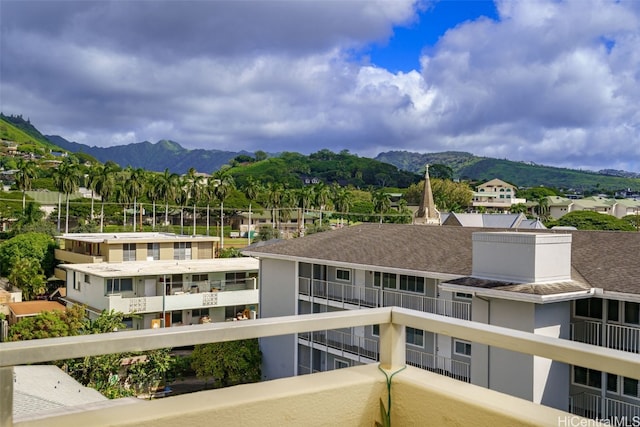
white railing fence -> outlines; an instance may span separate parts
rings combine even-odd
[[[0,347],[0,426],[9,426],[13,425],[13,366],[113,353],[136,351],[256,338],[296,334],[327,329],[341,329],[380,324],[380,364],[383,369],[396,370],[406,365],[406,327],[410,327],[509,350],[612,373],[635,379],[640,379],[640,361],[637,355],[605,348],[595,348],[590,345],[489,325],[395,307],[388,307],[259,319],[242,322],[223,322],[172,328],[153,329],[4,343]]]

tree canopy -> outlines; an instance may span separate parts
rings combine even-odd
[[[556,226],[571,226],[576,228],[579,230],[607,230],[630,231],[636,231],[636,228],[629,222],[615,217],[611,215],[590,211],[576,211],[568,213],[557,220],[544,224],[549,228]]]
[[[196,345],[191,357],[193,368],[199,378],[212,379],[220,387],[261,381],[261,370],[262,356],[257,339],[242,340]]]

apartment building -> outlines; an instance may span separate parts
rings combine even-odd
[[[639,265],[640,234],[616,232],[490,232],[464,227],[364,224],[244,251],[260,260],[260,317],[267,317],[386,306],[399,306],[548,336],[574,340],[640,354],[640,322],[638,318],[640,303]],[[640,415],[640,397],[637,380],[525,355],[439,334],[408,328],[406,353],[409,364],[538,403],[590,417],[631,416]],[[265,374],[269,379],[374,362],[378,359],[378,328],[373,325],[261,339]]]
[[[67,304],[81,304],[86,306],[90,317],[96,317],[104,310],[125,313],[127,326],[134,329],[142,329],[175,326],[231,320],[243,319],[255,317],[258,308],[259,298],[257,285],[258,263],[255,259],[244,258],[179,261],[152,261],[109,263],[67,264],[59,267],[67,272],[66,295],[63,299]]]
[[[516,198],[516,193],[517,187],[507,183],[499,179],[495,178],[478,186],[476,190],[473,194],[472,203],[473,208],[480,207],[493,211],[500,211],[505,212],[509,211],[514,204],[526,203],[526,199]]]
[[[127,328],[140,329],[175,326],[251,318],[256,316],[259,301],[257,284],[258,261],[248,258],[237,258],[225,259],[216,258],[218,237],[176,235],[169,233],[99,233],[75,234],[63,234],[60,240],[60,249],[55,250],[55,257],[61,264],[56,267],[56,276],[66,282],[66,294],[62,299],[65,303],[86,305],[89,318],[95,318],[104,310],[122,312],[126,317]]]

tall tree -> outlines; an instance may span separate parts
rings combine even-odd
[[[174,199],[179,207],[180,211],[180,234],[184,234],[184,207],[189,201],[187,187],[188,189],[188,181],[184,177],[180,177],[176,182],[175,192],[174,193],[175,197]]]
[[[262,356],[257,339],[249,339],[235,341],[196,345],[191,357],[192,367],[199,378],[213,378],[219,387],[224,387],[232,385],[256,382],[261,381],[261,368]]]
[[[373,193],[372,198],[374,206],[375,211],[380,214],[380,223],[382,223],[384,214],[389,210],[391,206],[391,202],[390,198],[388,194],[382,190],[378,190]]]
[[[169,169],[165,169],[165,170],[158,178],[156,183],[158,195],[160,199],[164,200],[165,204],[165,226],[169,224],[168,218],[169,204],[169,200],[175,200],[178,189],[178,183],[179,177],[177,174],[169,172]]]
[[[79,166],[72,158],[67,157],[54,173],[53,180],[54,178],[54,184],[59,192],[65,194],[66,200],[66,210],[65,233],[68,233],[69,221],[69,203],[70,195],[78,190],[81,175],[80,172]],[[58,231],[60,231],[60,199],[59,197],[58,224]]]
[[[115,178],[116,170],[115,164],[107,162],[104,166],[98,166],[93,173],[95,174],[91,180],[92,191],[94,191],[100,196],[101,200],[100,225],[100,232],[103,232],[104,226],[104,205],[114,193],[116,188],[116,182]],[[93,200],[92,202],[92,216],[93,214]]]
[[[187,186],[186,190],[188,198],[192,205],[193,209],[192,215],[193,217],[193,231],[192,235],[196,235],[196,221],[197,217],[196,208],[198,202],[202,196],[205,189],[203,186],[203,177],[197,174],[195,168],[190,168],[187,173],[185,177],[185,182]]]
[[[323,211],[327,206],[327,204],[330,200],[331,193],[329,187],[323,183],[320,183],[315,185],[315,195],[316,197],[315,204],[320,210],[320,227],[322,227],[322,223]]]
[[[25,161],[24,159],[20,158],[17,163],[17,171],[15,175],[15,180],[17,188],[22,192],[22,208],[24,212],[26,205],[26,191],[30,190],[32,186],[33,179],[37,177],[38,173],[36,163],[30,160]]]
[[[220,234],[221,238],[221,248],[224,248],[224,201],[235,188],[235,182],[233,176],[226,170],[219,170],[212,175],[213,179],[218,183],[214,188],[214,193],[216,197],[220,202],[220,206],[221,218],[220,222],[221,228]]]
[[[128,176],[124,187],[130,198],[133,202],[133,231],[136,232],[136,223],[137,201],[139,197],[143,194],[146,182],[145,180],[146,176],[144,169],[140,168],[133,169],[132,167],[127,168]]]

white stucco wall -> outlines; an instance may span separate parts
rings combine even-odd
[[[259,318],[293,315],[297,314],[297,267],[296,262],[270,259],[261,259],[260,274],[260,297]],[[263,378],[272,379],[295,376],[297,368],[295,335],[287,335],[259,339],[263,356]]]
[[[562,410],[568,411],[568,399],[570,383],[570,366],[566,364],[539,357],[534,357],[534,368],[533,401]],[[541,335],[565,339],[569,339],[570,329],[570,302],[561,302],[551,304],[535,305],[535,325],[534,333]]]

